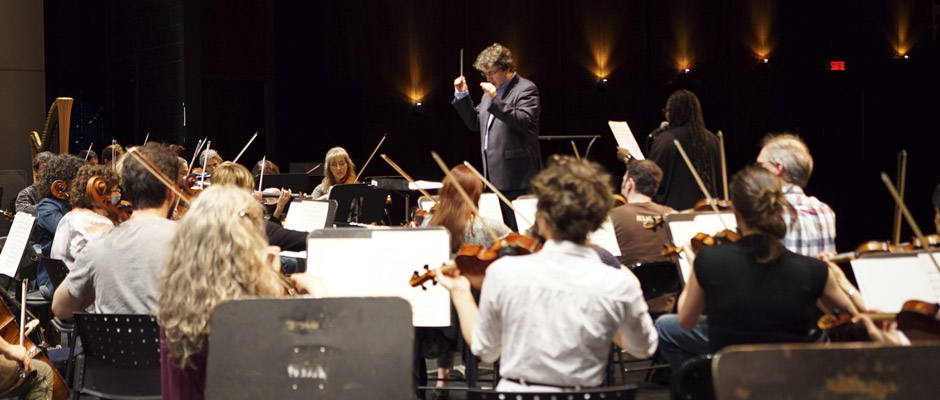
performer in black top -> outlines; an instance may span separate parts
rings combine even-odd
[[[690,209],[703,196],[687,166],[672,141],[678,140],[685,150],[712,196],[717,196],[719,187],[719,148],[718,138],[706,129],[699,100],[692,92],[683,89],[675,92],[669,97],[663,111],[668,122],[668,129],[652,136],[651,148],[647,158],[655,162],[663,171],[664,175],[659,191],[653,199],[655,203],[666,205],[677,210]]]
[[[788,251],[780,242],[787,229],[782,213],[784,207],[791,207],[786,200],[775,176],[760,167],[749,167],[736,174],[730,186],[730,193],[738,228],[743,238],[735,243],[704,248],[698,253],[694,261],[694,269],[679,299],[678,315],[679,323],[685,330],[694,329],[703,310],[708,317],[708,338],[712,352],[733,344],[809,341],[808,333],[819,315],[816,306],[817,299],[825,298],[841,310],[856,314],[856,307],[840,288],[825,262]]]

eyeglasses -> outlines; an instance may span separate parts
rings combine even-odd
[[[496,76],[496,74],[502,71],[503,70],[497,69],[491,71],[481,72],[480,74],[484,79],[488,79],[489,77]]]

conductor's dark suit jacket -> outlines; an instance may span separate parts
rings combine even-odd
[[[508,81],[501,97],[494,97],[491,101],[485,93],[480,104],[475,107],[469,95],[454,101],[453,105],[470,130],[480,132],[480,148],[484,158],[487,178],[500,190],[523,190],[529,188],[530,181],[541,168],[541,157],[538,140],[540,105],[538,89],[534,83],[516,74]],[[495,117],[490,127],[488,150],[483,148],[487,122],[491,114]]]

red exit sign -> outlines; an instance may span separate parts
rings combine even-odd
[[[830,71],[845,71],[845,61],[830,61]]]

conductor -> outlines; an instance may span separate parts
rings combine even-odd
[[[486,81],[479,83],[484,93],[478,106],[470,99],[465,76],[460,76],[454,80],[455,98],[452,104],[470,130],[480,132],[481,151],[484,175],[511,200],[525,194],[530,186],[530,181],[541,168],[541,158],[538,141],[538,129],[540,109],[539,93],[535,84],[517,74],[510,50],[498,43],[494,43],[479,54],[473,65]],[[501,204],[504,222],[513,230],[517,230],[514,214],[505,204]]]

